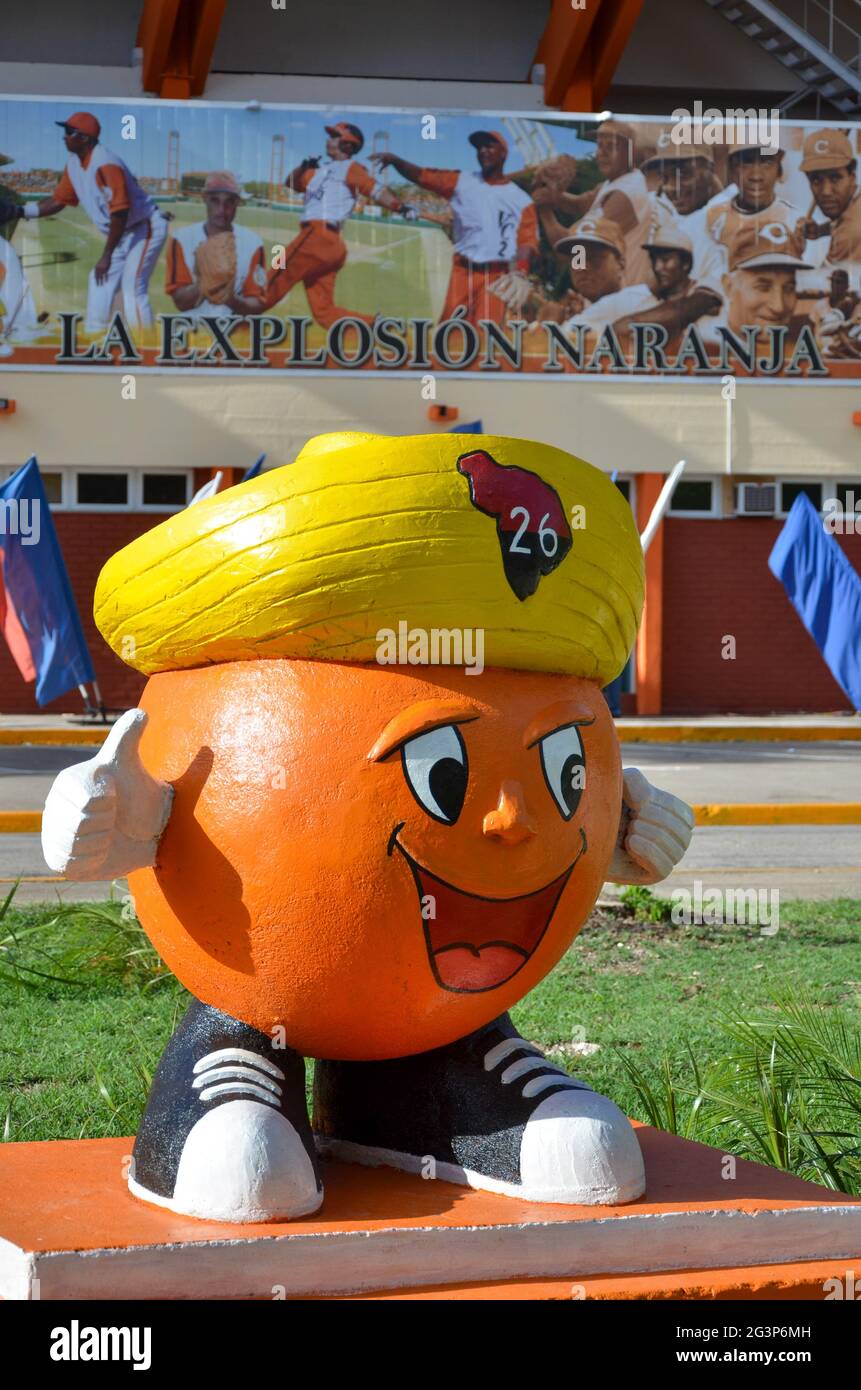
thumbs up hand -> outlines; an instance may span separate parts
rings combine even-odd
[[[650,784],[642,772],[633,767],[623,770],[623,807],[616,848],[607,873],[609,882],[625,884],[651,884],[665,879],[684,855],[690,842],[695,819],[690,807],[679,798]]]
[[[146,712],[132,708],[116,722],[96,757],[62,770],[53,783],[44,808],[41,833],[43,856],[51,869],[75,881],[119,878],[135,869],[154,865],[158,842],[168,821],[174,792],[171,785],[154,778],[145,770],[139,755],[139,743],[147,721]]]

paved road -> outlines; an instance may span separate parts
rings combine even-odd
[[[640,766],[651,780],[691,801],[848,801],[861,799],[861,743],[738,744],[633,745],[623,748],[624,764]],[[667,893],[677,886],[692,887],[695,878],[706,887],[779,888],[783,898],[861,897],[861,827],[853,826],[698,827],[686,859],[660,889]],[[39,810],[52,780],[60,768],[92,756],[92,749],[0,746],[0,810]],[[69,900],[107,896],[111,885],[62,885],[44,881],[47,874],[36,835],[0,835],[0,888],[19,874],[42,881],[22,884],[18,892],[21,900],[62,897]]]

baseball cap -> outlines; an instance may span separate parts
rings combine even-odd
[[[203,194],[219,192],[226,192],[242,199],[241,187],[235,176],[228,170],[211,171],[207,176],[202,190]]]
[[[469,135],[469,142],[476,148],[491,142],[497,142],[501,147],[507,156],[509,150],[508,143],[502,134],[498,131],[478,130]]]
[[[805,138],[803,146],[803,156],[800,168],[805,173],[848,166],[857,157],[848,136],[842,131],[831,129],[822,129],[812,133]]]
[[[359,127],[351,123],[343,121],[325,127],[326,133],[334,137],[339,137],[344,140],[350,141],[356,145],[356,152],[361,150],[364,144],[364,136]]]
[[[801,238],[785,223],[776,221],[741,228],[729,244],[729,267],[732,272],[737,269],[750,270],[765,267],[778,267],[800,269],[811,269],[811,265],[802,259],[804,244]]]
[[[661,219],[650,228],[649,234],[644,244],[647,251],[656,250],[674,250],[687,252],[693,258],[693,244],[691,239],[675,220],[669,217]]]
[[[763,157],[776,157],[785,154],[784,149],[765,145],[752,141],[730,143],[728,150],[728,159],[749,152],[757,152]]]
[[[82,111],[74,113],[64,121],[56,121],[55,124],[64,129],[70,127],[78,132],[97,139],[101,132],[100,122],[92,113]]]
[[[637,145],[637,135],[634,127],[625,122],[611,118],[604,121],[597,127],[596,136],[602,134],[615,135],[623,138]]]
[[[714,159],[708,147],[701,145],[674,143],[669,139],[663,143],[661,138],[658,142],[659,147],[656,153],[643,161],[640,167],[645,168],[668,163],[689,161],[699,159],[713,165]]]
[[[624,237],[617,223],[608,218],[586,216],[571,228],[568,235],[556,242],[554,249],[561,252],[566,251],[578,244],[592,244],[608,247],[614,251],[624,264],[625,256],[625,244]]]

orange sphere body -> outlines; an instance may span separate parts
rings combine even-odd
[[[149,771],[175,785],[175,800],[155,866],[129,876],[142,925],[167,964],[198,998],[268,1033],[283,1026],[286,1044],[307,1056],[376,1060],[428,1050],[470,1033],[512,1006],[546,975],[571,944],[598,896],[616,840],[621,806],[621,759],[612,719],[597,685],[567,676],[496,669],[474,677],[456,667],[390,667],[278,659],[247,661],[155,675],[140,700],[149,717],[140,752]],[[564,754],[580,739],[585,762],[581,793],[559,800],[578,765]]]

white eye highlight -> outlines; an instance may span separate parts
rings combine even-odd
[[[572,725],[555,731],[540,740],[540,757],[545,780],[564,820],[570,820],[577,808],[585,786],[585,756],[577,727]]]

